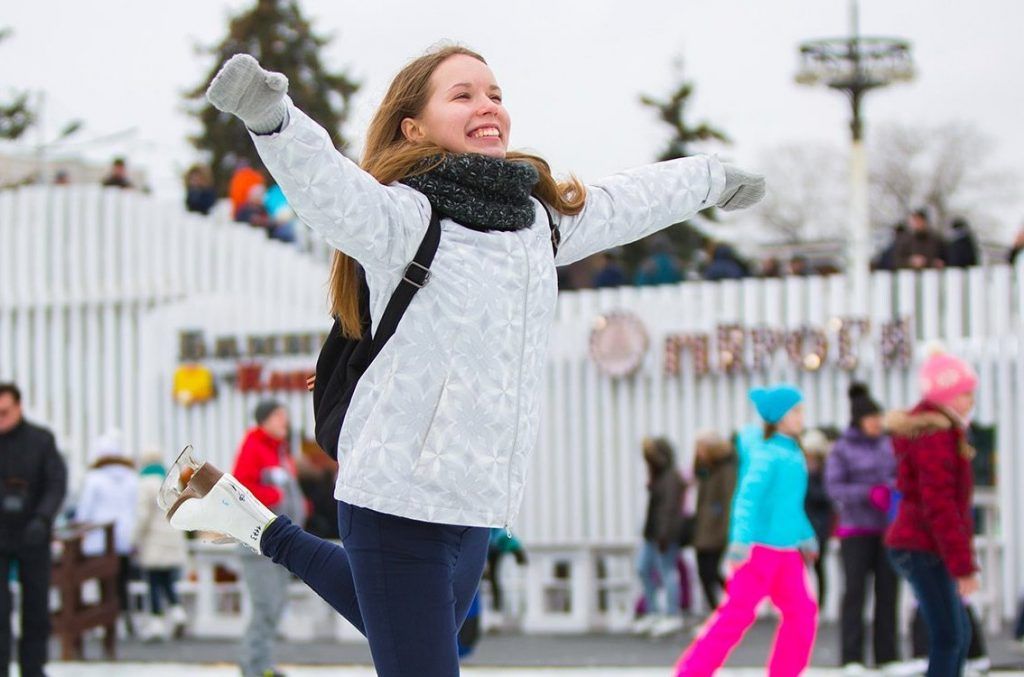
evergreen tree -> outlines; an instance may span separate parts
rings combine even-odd
[[[231,18],[228,33],[218,46],[201,50],[213,56],[212,66],[197,87],[186,95],[190,103],[190,112],[198,118],[203,131],[190,139],[195,147],[208,153],[217,191],[224,193],[238,159],[245,158],[257,169],[263,166],[243,124],[233,116],[219,111],[207,102],[204,95],[207,86],[223,63],[236,53],[248,53],[254,56],[265,69],[284,73],[289,79],[289,95],[296,105],[318,122],[328,131],[335,146],[344,151],[348,144],[341,130],[351,109],[350,101],[360,85],[344,71],[335,73],[327,70],[321,61],[320,51],[331,39],[314,33],[309,21],[304,17],[296,0],[257,0],[255,6]]]
[[[27,93],[17,93],[10,102],[0,102],[0,139],[16,140],[29,128],[35,123],[35,115],[29,106]],[[12,34],[9,28],[1,28],[0,33],[0,43]]]
[[[658,156],[657,161],[665,161],[693,155],[692,145],[697,142],[717,141],[723,143],[730,143],[728,136],[722,131],[705,121],[692,126],[687,119],[687,107],[694,92],[693,82],[684,79],[680,73],[680,82],[665,100],[646,95],[639,97],[642,104],[655,110],[659,119],[671,128],[672,134],[665,149]],[[662,239],[667,238],[671,243],[672,250],[684,262],[689,262],[696,251],[704,243],[704,236],[689,221],[671,226],[657,235]],[[646,238],[623,247],[623,260],[627,270],[633,271],[649,252]],[[712,221],[717,220],[713,208],[701,212],[702,217]]]

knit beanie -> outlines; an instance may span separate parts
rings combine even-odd
[[[797,387],[787,384],[782,384],[767,388],[753,388],[749,394],[760,417],[767,423],[776,424],[794,407],[803,401],[803,395]]]
[[[936,405],[947,406],[960,395],[974,391],[977,385],[977,376],[973,369],[964,361],[939,349],[931,353],[923,363],[920,372],[920,386],[923,399]]]
[[[858,426],[865,417],[882,413],[882,408],[871,396],[870,390],[866,384],[857,382],[851,384],[848,390],[848,394],[850,402],[850,415],[851,425]]]
[[[89,460],[90,464],[94,464],[98,461],[110,458],[122,458],[126,457],[123,435],[119,429],[111,428],[98,437],[92,446],[89,451]]]
[[[254,417],[257,425],[262,425],[271,414],[278,409],[283,407],[284,405],[278,401],[273,399],[265,399],[258,403],[254,411]]]

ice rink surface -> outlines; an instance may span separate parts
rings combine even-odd
[[[232,664],[200,665],[189,663],[137,663],[127,662],[105,663],[94,662],[82,663],[67,663],[55,662],[48,665],[47,673],[51,677],[238,677],[238,667]],[[600,675],[613,675],[617,677],[670,677],[671,669],[620,667],[570,668],[501,668],[467,667],[462,670],[462,677],[596,677]],[[279,667],[290,677],[375,677],[374,669],[367,667],[337,666],[299,666],[283,665]],[[764,669],[726,669],[717,674],[721,677],[763,677]],[[804,675],[828,677],[841,674],[840,670],[812,669]],[[1024,672],[1000,672],[991,674],[1024,676]]]

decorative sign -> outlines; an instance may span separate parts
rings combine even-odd
[[[807,325],[790,329],[762,326],[749,327],[736,323],[718,325],[714,332],[672,333],[664,337],[663,370],[669,376],[679,376],[684,359],[689,359],[695,375],[699,377],[714,373],[732,375],[769,369],[782,354],[794,367],[811,372],[819,370],[832,361],[845,371],[853,371],[859,365],[861,345],[872,338],[872,323],[865,318],[837,317],[824,326]],[[613,376],[630,374],[640,367],[646,345],[647,333],[638,317],[625,313],[611,313],[599,317],[591,337],[591,353],[601,370]],[[882,325],[875,339],[882,363],[888,368],[908,368],[912,363],[913,341],[911,318],[905,318]],[[639,337],[643,337],[642,350]]]
[[[179,336],[179,366],[176,371],[174,392],[176,400],[183,404],[196,404],[216,397],[215,379],[242,392],[287,391],[307,391],[306,379],[312,374],[317,352],[326,338],[326,333],[309,332],[305,333],[208,336],[202,331],[182,331]],[[196,374],[204,375],[202,383]]]
[[[601,370],[608,375],[620,377],[630,375],[640,368],[649,346],[649,337],[643,324],[637,316],[631,313],[619,311],[600,316],[595,320],[590,337],[590,355]]]

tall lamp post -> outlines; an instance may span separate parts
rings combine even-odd
[[[866,304],[868,290],[867,285],[870,262],[870,221],[868,207],[868,170],[863,138],[862,102],[867,92],[893,83],[911,81],[914,75],[910,43],[900,39],[877,37],[864,37],[859,34],[859,16],[857,0],[850,0],[851,33],[849,37],[812,40],[800,44],[800,66],[795,81],[805,85],[823,85],[846,94],[851,106],[850,198],[849,205],[849,243],[847,269],[854,285],[856,303]]]

